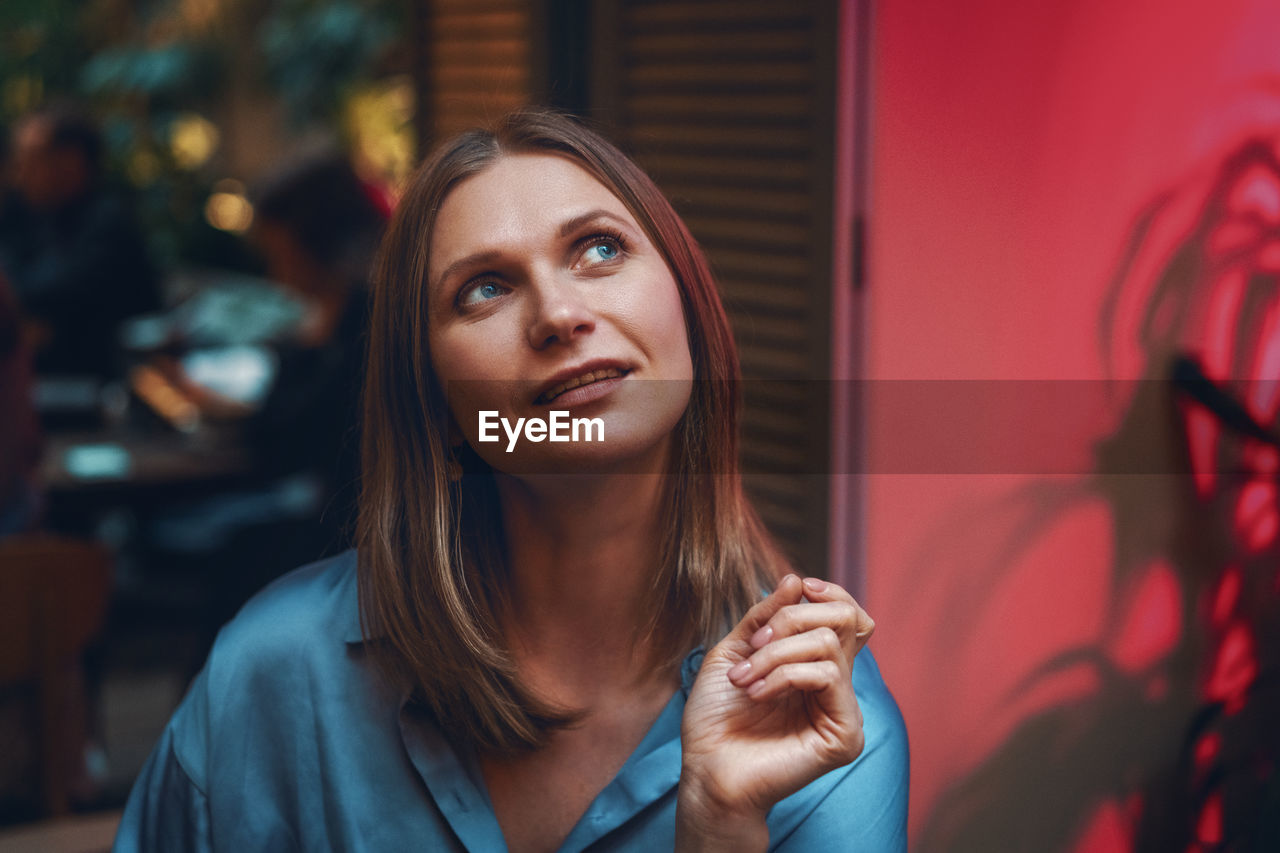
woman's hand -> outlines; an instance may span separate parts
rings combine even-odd
[[[764,849],[768,841],[765,815],[775,803],[827,772],[854,760],[863,748],[862,715],[851,685],[852,662],[875,628],[872,620],[845,590],[832,583],[786,575],[772,594],[752,608],[732,632],[706,655],[685,707],[682,728],[683,763],[677,814],[677,849]]]

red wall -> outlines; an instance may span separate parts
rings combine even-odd
[[[918,847],[955,849],[1128,849],[1136,838],[1151,839],[1166,799],[1196,809],[1190,834],[1211,841],[1235,830],[1193,773],[1170,771],[1186,749],[1200,749],[1193,723],[1222,657],[1228,621],[1212,622],[1201,599],[1220,592],[1228,558],[1186,544],[1187,512],[1206,520],[1202,538],[1212,540],[1212,507],[1203,490],[1194,510],[1187,477],[1176,473],[1177,416],[1138,423],[1136,386],[1101,381],[1165,375],[1174,348],[1207,357],[1205,321],[1217,266],[1169,272],[1168,261],[1193,242],[1224,160],[1250,137],[1280,138],[1280,7],[1266,0],[1076,0],[1045,4],[997,0],[880,0],[874,4],[869,275],[865,320],[868,417],[866,604],[879,625],[873,647],[906,715],[913,749],[912,837]],[[1098,441],[1141,443],[1172,442],[1144,474],[1097,475],[1091,461]],[[1184,311],[1174,329],[1154,342],[1137,328],[1161,281],[1175,289]],[[1025,401],[1036,386],[960,380],[1087,380],[1043,385],[1051,400],[1032,413]],[[1240,710],[1213,708],[1226,738],[1240,738]],[[974,406],[936,406],[943,388],[962,387]],[[1272,611],[1262,607],[1246,619],[1250,636],[1265,637]],[[1257,378],[1256,361],[1238,360],[1219,379]],[[904,439],[946,449],[907,460]],[[1271,558],[1269,538],[1247,555],[1254,563]],[[1046,663],[1063,652],[1075,655],[1050,671]],[[1139,257],[1132,269],[1121,264],[1129,248]],[[1165,786],[1199,793],[1161,796]],[[1258,501],[1272,511],[1274,488]],[[1236,313],[1265,310],[1266,299]],[[1136,232],[1153,209],[1150,230]]]

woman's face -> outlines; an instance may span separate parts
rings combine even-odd
[[[623,203],[590,174],[570,160],[552,154],[507,155],[453,189],[440,207],[429,249],[429,347],[434,370],[446,392],[452,416],[469,445],[496,470],[514,474],[608,470],[622,464],[641,471],[665,463],[671,435],[689,403],[693,371],[680,294],[672,273]],[[526,430],[531,419],[554,424],[553,411],[570,426],[573,419],[600,419],[569,441],[535,440]],[[484,434],[497,441],[482,441],[481,412],[488,412]],[[511,438],[521,417],[527,425]]]

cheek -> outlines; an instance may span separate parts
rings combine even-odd
[[[656,345],[654,356],[658,359],[659,369],[655,377],[663,381],[653,383],[645,390],[654,396],[642,407],[652,421],[648,428],[669,432],[673,430],[687,409],[691,398],[694,374],[689,337],[683,306],[673,281],[664,299],[654,299],[654,309],[650,318],[651,326],[657,333],[654,338]]]
[[[500,417],[510,417],[520,414],[523,386],[519,381],[506,378],[509,374],[500,367],[508,361],[502,355],[509,352],[496,342],[492,335],[480,337],[451,335],[432,339],[432,361],[436,376],[445,395],[452,421],[449,426],[450,440],[455,443],[462,439],[476,448],[479,434],[479,415],[481,411],[497,411]]]
[[[429,344],[432,368],[445,396],[451,418],[449,429],[450,443],[458,443],[457,429],[461,428],[463,436],[469,441],[474,439],[476,412],[484,403],[476,398],[477,383],[465,381],[461,377],[476,376],[476,366],[473,362],[474,349],[450,336],[440,337],[432,334]]]
[[[644,301],[641,307],[654,351],[653,355],[660,360],[660,379],[692,379],[692,360],[684,309],[675,280],[668,277],[663,288],[651,298]]]
[[[448,437],[450,446],[456,446],[465,442],[474,446],[477,438],[478,412],[485,406],[466,395],[463,389],[458,386],[462,383],[455,383],[444,388],[450,416],[448,427]]]
[[[668,351],[673,358],[673,378],[684,379],[691,379],[693,375],[692,360],[689,336],[682,306],[677,297],[672,308],[665,319],[663,327],[667,330],[668,336],[667,345]]]

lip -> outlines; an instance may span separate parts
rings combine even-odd
[[[580,405],[602,396],[614,387],[632,371],[633,367],[621,361],[606,359],[597,359],[566,368],[556,373],[540,384],[533,398],[534,405],[549,406],[553,403],[564,405]],[[561,392],[550,400],[544,398],[548,393],[567,382],[591,373],[616,369],[622,376],[601,379]]]

